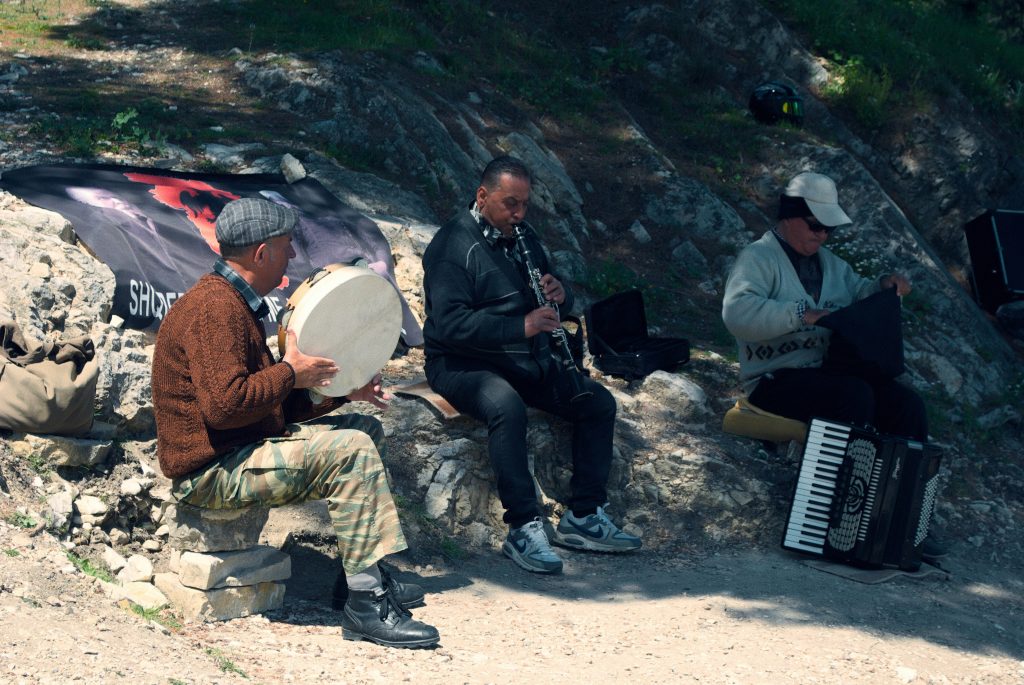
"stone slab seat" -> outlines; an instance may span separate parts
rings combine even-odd
[[[725,432],[745,437],[772,442],[794,442],[803,443],[807,432],[807,424],[803,422],[771,413],[757,407],[744,398],[740,398],[733,407],[728,410],[723,419],[722,428]]]
[[[168,527],[168,546],[172,549],[171,572],[155,574],[153,582],[185,620],[211,621],[237,618],[282,608],[285,591],[283,580],[291,575],[290,557],[285,553],[258,544],[261,532],[269,516],[269,508],[258,506],[235,509],[211,509],[199,508],[173,499],[164,503],[163,517]]]
[[[204,509],[173,500],[164,503],[164,518],[169,528],[168,544],[173,549],[203,553],[241,550],[252,548],[258,544],[260,534],[269,516],[269,509],[258,506],[235,509]]]

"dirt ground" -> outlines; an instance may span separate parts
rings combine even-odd
[[[1018,563],[961,542],[945,565],[947,572],[868,585],[810,568],[803,559],[766,541],[762,547],[688,557],[646,551],[626,557],[565,552],[566,573],[552,578],[525,573],[492,548],[474,548],[460,561],[418,556],[415,549],[396,559],[401,580],[420,583],[427,591],[427,604],[415,616],[438,627],[443,639],[433,650],[398,650],[342,640],[337,614],[328,605],[337,566],[316,534],[304,535],[287,547],[294,565],[282,611],[225,622],[166,627],[136,614],[106,596],[99,582],[75,569],[58,541],[44,533],[34,536],[0,520],[0,683],[313,683],[543,683],[566,682],[703,683],[1024,683],[1024,579]],[[227,57],[188,49],[159,50],[161,32],[174,33],[178,19],[164,12],[145,27],[151,50],[129,48],[139,27],[113,11],[107,17],[113,49],[36,56],[31,74],[19,86],[31,104],[46,107],[79,88],[120,65],[119,89],[162,92],[161,77],[178,81],[182,92],[203,93],[232,104],[210,110],[228,124],[249,110]],[[39,147],[28,135],[36,113],[28,110],[9,114],[9,139],[1,159],[6,166],[21,164]],[[284,511],[277,529],[305,520],[300,513]],[[78,68],[48,68],[63,61]],[[145,6],[144,0],[115,4]],[[16,44],[2,45],[5,57]]]
[[[282,610],[232,621],[167,628],[135,614],[105,596],[97,581],[73,569],[56,539],[0,526],[0,683],[112,682],[157,683],[297,682],[392,683],[624,682],[653,683],[1024,683],[1024,582],[1016,569],[990,564],[981,554],[953,556],[941,571],[920,579],[898,578],[876,585],[860,583],[808,567],[803,557],[772,547],[688,559],[643,552],[627,557],[565,552],[565,574],[551,577],[525,573],[493,549],[470,549],[465,560],[417,562],[414,550],[396,558],[399,579],[424,585],[428,604],[414,613],[438,628],[443,639],[433,650],[401,650],[342,640],[337,613],[328,607],[337,564],[314,534],[287,545],[294,566]],[[294,525],[304,513],[281,510],[268,528]]]

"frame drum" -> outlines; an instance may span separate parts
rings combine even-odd
[[[335,264],[315,271],[293,292],[279,321],[278,334],[279,354],[284,357],[288,329],[294,330],[298,349],[306,355],[332,358],[340,369],[328,386],[313,388],[316,392],[329,397],[345,396],[369,382],[383,367],[396,349],[402,326],[402,311],[399,295],[390,282],[369,268]]]

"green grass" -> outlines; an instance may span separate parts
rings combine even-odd
[[[588,291],[593,294],[595,298],[602,299],[613,294],[640,287],[642,280],[638,274],[619,260],[606,258],[598,260],[588,267],[586,278],[583,284]]]
[[[125,102],[97,92],[87,90],[75,95],[63,104],[65,115],[38,118],[30,128],[30,135],[45,139],[74,156],[89,157],[103,151],[138,151],[151,146],[160,147],[170,140],[182,143],[208,137],[204,129],[187,123],[177,112],[168,110],[162,102],[152,97],[132,102]]]
[[[181,623],[175,615],[166,610],[166,606],[152,609],[147,609],[133,602],[127,601],[127,608],[130,612],[146,620],[155,622],[173,631],[180,631],[182,627]]]
[[[829,57],[838,67],[838,79],[825,93],[832,103],[850,111],[866,127],[872,127],[909,103],[913,104],[923,97],[940,97],[948,93],[950,82],[972,99],[973,103],[995,114],[1005,114],[1018,130],[1024,121],[1024,45],[1007,40],[991,22],[965,16],[941,0],[769,0],[768,4],[778,10],[807,35],[817,53]]]
[[[18,550],[11,548],[7,549],[5,549],[4,552],[7,556],[12,557],[16,557],[20,556],[20,552]]]
[[[50,465],[48,460],[40,454],[32,453],[25,457],[25,459],[31,470],[36,473],[41,475],[49,471],[50,471]]]
[[[115,577],[108,569],[94,565],[90,560],[79,556],[70,551],[66,553],[68,559],[78,570],[87,575],[98,578],[106,582],[115,582]]]
[[[224,6],[218,10],[227,15],[225,21],[236,26],[239,35],[238,44],[249,53],[276,50],[303,52],[316,52],[333,50],[380,51],[430,49],[434,46],[430,33],[425,33],[415,13],[392,0],[304,0],[300,2],[280,2],[276,0],[253,0],[244,4]]]
[[[248,679],[248,675],[236,665],[218,649],[214,648],[206,648],[206,654],[212,657],[221,671],[227,673],[234,673],[239,675],[244,678]]]
[[[413,518],[424,532],[433,540],[437,551],[451,561],[457,561],[466,558],[468,554],[455,537],[450,536],[438,522],[428,516],[422,504],[412,502],[408,498],[396,493],[392,495],[397,508],[402,512],[404,516]]]
[[[36,526],[36,521],[31,517],[25,514],[19,512],[15,512],[5,517],[5,521],[9,524],[16,527],[28,529]]]

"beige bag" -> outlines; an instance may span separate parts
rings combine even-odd
[[[0,427],[25,432],[69,435],[86,434],[92,426],[94,404],[99,369],[92,340],[87,336],[59,342],[48,342],[29,350],[14,321],[0,321]]]

